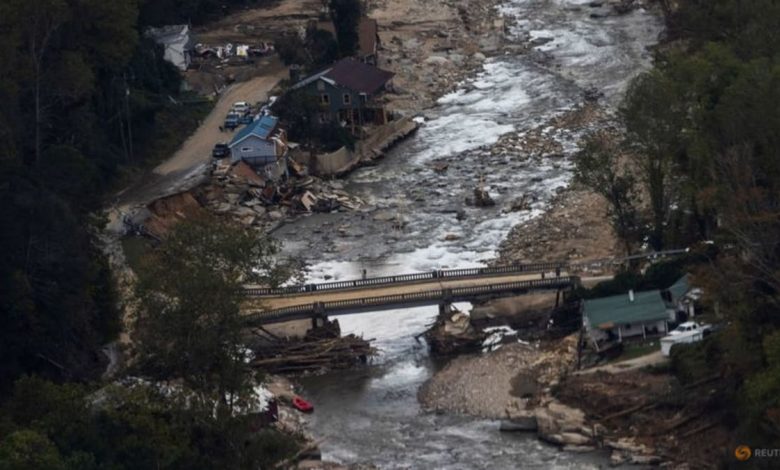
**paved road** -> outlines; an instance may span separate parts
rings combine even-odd
[[[364,298],[414,293],[461,287],[473,287],[512,282],[542,279],[542,273],[521,273],[512,275],[494,276],[488,276],[479,278],[452,280],[436,280],[398,285],[382,286],[333,291],[329,292],[313,292],[294,294],[283,296],[269,296],[247,300],[243,306],[245,310],[256,309],[265,309],[270,310],[293,306],[324,302],[359,299]],[[550,274],[547,274],[546,278],[550,279]],[[560,275],[565,276],[565,272]]]

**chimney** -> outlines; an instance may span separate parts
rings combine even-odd
[[[634,293],[633,289],[630,289],[628,293],[629,299],[630,302],[634,302]]]

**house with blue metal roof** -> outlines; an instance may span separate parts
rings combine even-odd
[[[270,115],[265,115],[247,125],[238,132],[228,145],[231,153],[231,163],[242,161],[257,169],[276,164],[285,156],[287,148],[286,136],[283,130],[278,127],[278,118]]]

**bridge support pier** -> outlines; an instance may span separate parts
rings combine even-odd
[[[452,311],[452,304],[450,303],[440,303],[439,306],[439,315],[441,316],[445,315],[447,316],[451,315]]]
[[[312,321],[312,328],[315,329],[323,327],[328,321],[326,312],[325,311],[323,302],[319,302],[314,305],[314,315],[311,317]]]

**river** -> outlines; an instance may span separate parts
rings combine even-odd
[[[360,277],[363,269],[371,276],[481,265],[495,256],[495,250],[514,225],[542,213],[552,197],[571,180],[571,160],[583,130],[549,128],[542,131],[562,145],[563,153],[552,158],[526,158],[521,150],[491,153],[491,148],[503,134],[524,133],[581,104],[585,90],[596,89],[604,94],[602,101],[614,109],[630,79],[651,61],[647,47],[655,43],[663,27],[657,15],[640,9],[622,16],[601,16],[609,7],[591,7],[587,0],[512,0],[500,7],[502,14],[517,18],[508,35],[508,42],[535,41],[532,52],[487,59],[481,72],[454,92],[442,97],[435,108],[426,112],[426,121],[416,135],[391,151],[377,166],[360,169],[343,181],[346,189],[368,201],[367,210],[312,215],[287,225],[276,232],[287,254],[304,258],[311,264],[310,281],[334,280]],[[301,379],[305,396],[316,404],[310,427],[315,435],[328,438],[322,446],[324,459],[345,462],[372,462],[382,468],[598,468],[606,462],[604,455],[566,453],[537,441],[533,436],[499,434],[497,422],[459,416],[431,414],[421,410],[416,398],[417,389],[438,367],[428,356],[426,347],[413,338],[435,319],[436,307],[340,316],[341,331],[373,338],[381,353],[369,368]],[[490,208],[465,208],[464,201],[481,178],[497,205]],[[522,194],[531,196],[531,210],[516,212],[506,210]],[[449,164],[446,172],[438,173],[431,166],[432,160]],[[404,220],[402,229],[392,219]]]

